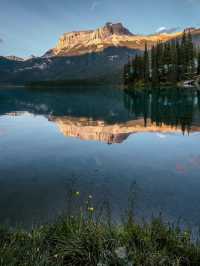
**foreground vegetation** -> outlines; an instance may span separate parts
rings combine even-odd
[[[127,211],[125,217],[120,225],[112,223],[109,213],[103,215],[102,210],[97,212],[91,202],[92,196],[89,196],[84,211],[82,208],[73,214],[65,216],[57,220],[54,224],[42,226],[31,231],[13,230],[2,227],[0,229],[0,266],[13,266],[17,265],[24,266],[64,265],[75,266],[103,266],[107,265],[120,266],[142,265],[146,266],[167,265],[200,265],[200,245],[198,241],[192,241],[190,232],[180,230],[179,226],[174,226],[164,223],[161,217],[154,219],[150,223],[137,224],[134,220],[133,215],[131,211]],[[76,196],[79,197],[79,192],[76,192]]]

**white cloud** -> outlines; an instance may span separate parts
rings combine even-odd
[[[173,33],[177,31],[178,29],[178,27],[168,28],[167,28],[163,26],[163,27],[158,28],[156,31],[157,34],[168,33]]]
[[[166,135],[159,133],[157,133],[157,137],[161,139],[165,139],[166,137]]]
[[[94,1],[91,5],[90,10],[93,11],[100,5],[100,2],[98,1]]]
[[[166,27],[161,27],[157,29],[156,32],[157,33],[159,33],[166,30]]]

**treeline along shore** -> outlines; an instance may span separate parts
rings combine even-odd
[[[133,58],[129,58],[128,63],[124,67],[124,81],[125,85],[143,85],[149,83],[153,85],[166,84],[178,84],[185,82],[188,84],[199,83],[200,69],[200,48],[193,45],[191,32],[189,30],[183,32],[182,37],[165,43],[159,42],[149,50],[146,43],[145,46],[145,52],[141,55],[137,55]]]

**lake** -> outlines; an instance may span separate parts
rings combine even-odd
[[[12,226],[21,225],[25,227],[29,227],[53,220],[67,209],[67,193],[71,183],[79,193],[82,202],[92,194],[95,206],[105,201],[109,201],[113,211],[112,216],[118,221],[122,211],[127,207],[129,191],[134,185],[135,197],[135,214],[138,219],[148,219],[161,213],[167,220],[175,222],[180,220],[183,225],[195,226],[200,225],[200,92],[194,89],[184,89],[172,88],[159,90],[126,92],[120,88],[115,88],[111,86],[38,89],[6,87],[1,86],[0,91],[0,223],[7,224]]]

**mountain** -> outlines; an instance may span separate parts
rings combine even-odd
[[[141,92],[127,93],[123,90],[115,90],[112,86],[107,86],[89,87],[68,87],[67,90],[56,88],[46,89],[42,88],[40,89],[18,88],[0,89],[0,115],[16,116],[22,114],[28,113],[37,116],[42,116],[55,124],[64,136],[69,136],[87,140],[103,141],[107,143],[121,143],[132,134],[141,132],[174,133],[196,133],[198,136],[200,132],[200,109],[197,107],[200,99],[200,94],[192,98],[193,92],[189,90],[186,91],[174,90],[170,92],[170,90],[160,93],[155,91],[148,94]],[[190,115],[185,117],[184,106],[187,106],[187,113],[189,109]],[[179,101],[177,105],[177,97],[179,97]]]
[[[4,57],[9,60],[18,61],[24,61],[24,59],[13,55],[9,56]]]
[[[151,46],[159,41],[167,41],[181,35],[181,33],[165,34],[157,34],[146,36],[133,34],[120,23],[112,24],[114,23],[106,23],[104,26],[96,30],[82,31],[77,31],[66,33],[60,38],[56,47],[48,51],[43,57],[62,56],[71,56],[82,55],[88,53],[95,52],[100,52],[104,50],[109,47],[125,47],[129,49],[143,50],[146,42]]]
[[[34,81],[61,81],[63,80],[72,83],[79,80],[81,84],[83,81],[95,83],[119,83],[122,78],[123,66],[127,61],[129,56],[133,56],[141,51],[139,51],[126,48],[110,47],[99,53],[89,53],[77,56],[65,56],[39,57],[21,62],[12,60],[0,56],[0,83],[25,83]]]
[[[193,43],[197,46],[200,46],[200,29],[195,29],[194,27],[192,31],[191,31]]]
[[[141,119],[130,120],[126,122],[121,123],[109,124],[104,121],[100,120],[95,121],[84,117],[77,118],[66,116],[63,117],[49,117],[48,119],[56,124],[63,135],[69,137],[73,137],[78,138],[82,140],[91,140],[96,141],[105,142],[109,144],[116,144],[121,143],[129,137],[130,135],[138,133],[151,132],[163,134],[179,133],[183,132],[182,131],[181,127],[171,127],[173,126],[163,124],[162,126],[158,125],[154,122],[150,121],[152,120],[148,118],[144,127],[144,119],[140,118]],[[191,126],[191,132],[200,132],[200,127],[195,127]]]
[[[35,57],[25,60],[15,57],[0,57],[0,83],[21,83],[47,81],[64,81],[72,83],[75,81],[100,83],[104,82],[117,83],[121,83],[123,75],[123,65],[128,62],[128,58],[142,53],[146,42],[149,48],[159,41],[164,42],[177,38],[181,38],[182,34],[178,32],[170,34],[162,33],[163,34],[143,35],[133,34],[120,23],[107,23],[102,27],[96,30],[80,31],[75,31],[70,33],[66,33],[60,38],[56,47],[49,50],[41,57]],[[191,29],[193,40],[195,44],[200,44],[200,29]]]

